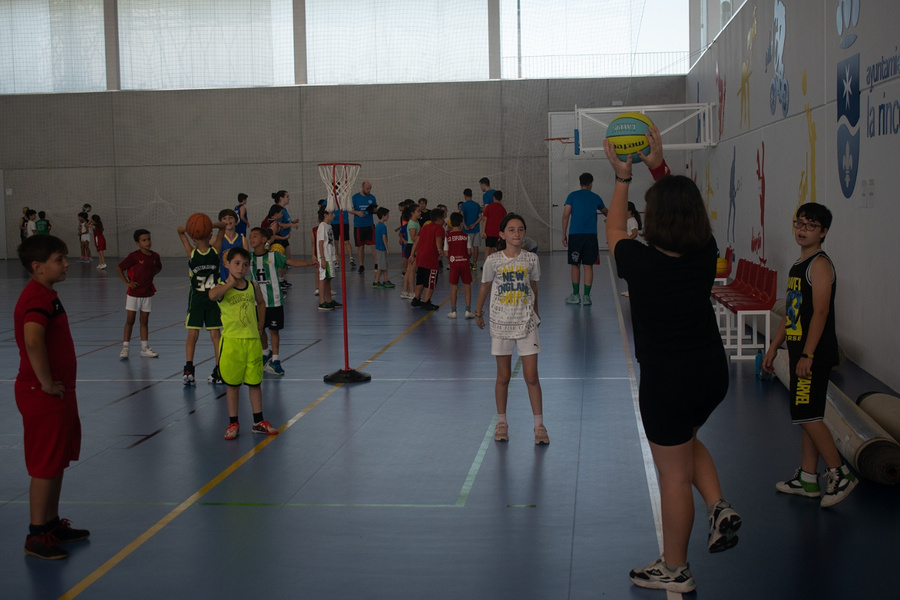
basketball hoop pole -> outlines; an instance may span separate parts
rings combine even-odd
[[[371,375],[349,368],[349,346],[347,312],[346,275],[344,221],[343,212],[344,212],[338,192],[339,188],[337,177],[337,167],[341,167],[344,178],[340,183],[340,190],[346,193],[355,179],[355,172],[351,180],[345,168],[350,164],[333,163],[335,164],[320,164],[320,174],[322,174],[321,167],[330,167],[331,174],[330,193],[333,197],[338,210],[340,254],[341,294],[344,301],[342,305],[344,368],[324,376],[324,381],[328,383],[354,383],[371,381]],[[353,165],[358,169],[359,165]],[[326,180],[326,185],[330,183]]]

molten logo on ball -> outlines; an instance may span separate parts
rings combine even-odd
[[[629,154],[633,156],[633,162],[641,162],[641,155],[649,154],[649,143],[645,135],[653,124],[651,120],[641,113],[635,112],[627,112],[619,115],[610,123],[607,129],[606,137],[613,142],[616,152],[620,159],[626,160]]]

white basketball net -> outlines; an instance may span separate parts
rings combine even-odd
[[[554,162],[559,162],[565,155],[567,145],[570,145],[574,143],[570,138],[548,138],[543,141],[549,150],[550,160]]]
[[[327,210],[333,212],[339,209],[345,210],[349,208],[354,184],[360,168],[360,164],[344,163],[326,163],[318,165],[319,173],[326,190]]]

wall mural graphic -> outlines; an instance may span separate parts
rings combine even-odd
[[[780,103],[782,110],[782,115],[786,118],[789,108],[789,84],[784,74],[784,65],[783,56],[786,33],[786,11],[784,3],[780,0],[776,0],[774,7],[774,18],[766,56],[766,73],[770,63],[774,63],[774,71],[770,86],[770,112],[774,115]]]
[[[754,227],[751,231],[751,251],[758,256],[760,264],[766,265],[765,250],[765,196],[766,192],[765,181],[765,144],[763,140],[756,154],[756,162],[757,166],[756,171],[759,188],[760,216],[760,230],[757,234]]]
[[[844,197],[850,199],[856,186],[860,153],[860,131],[859,127],[860,105],[860,57],[857,53],[838,61],[836,73],[837,124],[837,153],[839,180]],[[858,37],[852,31],[858,23],[860,8],[860,0],[839,0],[836,15],[837,34],[841,37],[840,47],[845,50],[853,45]]]

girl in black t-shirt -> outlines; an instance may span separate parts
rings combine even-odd
[[[708,550],[715,553],[734,547],[741,518],[723,498],[714,461],[704,444],[697,439],[697,432],[724,397],[728,386],[728,364],[709,297],[716,270],[717,248],[702,198],[694,182],[685,176],[672,176],[663,158],[659,130],[652,126],[647,134],[651,153],[644,159],[656,182],[647,192],[643,235],[648,245],[629,238],[626,228],[629,184],[632,180],[632,157],[620,161],[611,142],[604,149],[617,177],[606,223],[607,240],[619,274],[629,285],[636,356],[641,365],[639,396],[641,417],[659,477],[664,555],[646,567],[632,570],[629,578],[638,586],[686,593],[697,587],[687,564],[687,549],[694,516],[692,484],[697,488],[707,505],[709,516]],[[701,378],[685,378],[684,372],[687,365]]]

